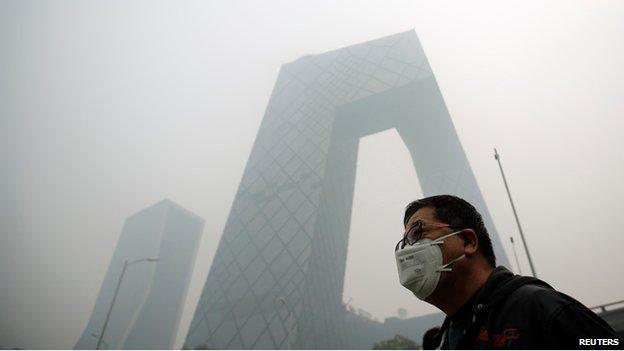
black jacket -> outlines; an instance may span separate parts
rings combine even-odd
[[[459,313],[467,317],[466,329],[462,333],[456,334],[458,329],[461,333],[462,328],[454,329],[454,335],[460,335],[455,349],[478,349],[501,348],[524,349],[571,349],[594,348],[604,349],[608,348],[623,349],[624,345],[622,340],[606,322],[575,299],[553,289],[550,285],[536,278],[516,275],[499,265],[492,273],[484,285],[453,317],[454,322]],[[451,318],[447,317],[435,339],[437,345],[444,349],[449,349],[448,331]],[[596,339],[608,339],[600,341]]]

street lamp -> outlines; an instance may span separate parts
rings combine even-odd
[[[289,349],[293,349],[292,334],[294,326],[294,316],[285,298],[279,295],[276,299],[275,303],[279,303],[283,304],[286,309],[288,313],[287,320],[288,318],[287,337],[288,342],[289,346]]]
[[[94,337],[99,339],[100,336],[97,334],[93,332],[91,332],[90,335]],[[110,349],[109,348],[108,344],[104,341],[102,341],[102,343],[106,349]]]
[[[157,257],[150,257],[144,258],[130,261],[125,259],[123,268],[112,300],[108,310],[104,324],[97,343],[96,350],[99,350],[104,336],[109,319],[121,285],[121,283],[125,274],[127,267],[133,264],[144,262],[156,262],[161,259]]]
[[[522,229],[517,212],[512,199],[508,184],[507,183],[500,159],[500,156],[494,147],[495,154],[494,156],[498,163],[499,167],[508,196],[514,215],[517,225],[525,250],[531,270],[533,276],[537,279],[537,276],[525,238]],[[513,244],[513,238],[512,241]],[[514,248],[515,251],[515,245]]]

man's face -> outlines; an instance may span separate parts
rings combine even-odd
[[[440,227],[436,225],[449,223],[443,223],[435,217],[435,211],[433,208],[425,207],[416,211],[409,219],[405,227],[406,231],[410,228],[412,224],[418,220],[422,220],[425,224],[422,238],[428,238],[433,240],[457,230],[447,227]],[[464,254],[464,243],[460,235],[454,235],[445,239],[440,247],[443,257],[443,263],[447,263],[456,258]],[[451,266],[454,269],[450,272],[442,272],[438,285],[430,297],[426,299],[428,301],[431,297],[435,297],[439,291],[443,291],[454,286],[458,272],[457,266],[461,265],[461,260]]]

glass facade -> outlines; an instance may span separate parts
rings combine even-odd
[[[95,349],[125,261],[140,260],[144,258],[159,257],[157,262],[136,262],[128,265],[104,334],[101,348],[116,349],[171,349],[175,340],[200,238],[203,230],[204,220],[169,200],[164,200],[129,217],[126,221],[87,326],[75,346],[76,349]]]
[[[247,164],[185,343],[186,348],[238,349],[293,348],[318,349],[338,349],[361,348],[353,341],[358,324],[345,308],[342,298],[359,138],[391,128],[396,128],[411,154],[424,195],[451,193],[467,199],[480,210],[489,229],[500,263],[505,264],[506,258],[475,179],[424,53],[414,31],[409,31],[318,55],[304,57],[282,66]]]

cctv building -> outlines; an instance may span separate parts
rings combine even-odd
[[[87,326],[76,344],[74,349],[96,349],[101,335],[100,349],[168,349],[173,348],[203,227],[204,219],[166,199],[131,216],[126,220]],[[119,289],[104,332],[103,327],[117,287]],[[122,280],[120,278],[126,259],[129,263]],[[158,257],[157,261],[146,259]]]
[[[372,344],[362,344],[359,336],[376,329],[390,330],[388,323],[371,323],[354,318],[342,302],[359,138],[394,127],[409,150],[424,196],[448,193],[466,198],[480,211],[491,234],[495,252],[501,264],[507,264],[506,256],[435,79],[415,32],[409,31],[318,55],[306,56],[282,66],[254,144],[185,342],[185,348],[238,349],[335,349],[370,348]]]

